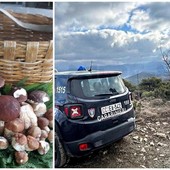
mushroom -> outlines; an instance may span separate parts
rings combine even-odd
[[[24,151],[26,148],[27,142],[27,138],[24,134],[18,133],[14,134],[14,136],[12,138],[12,144],[13,148],[17,151]]]
[[[44,115],[44,117],[48,119],[49,121],[49,127],[52,128],[53,128],[53,109],[52,108],[48,109],[48,110]]]
[[[7,149],[9,145],[9,144],[6,138],[2,136],[0,136],[0,150]]]
[[[45,154],[49,151],[50,147],[49,143],[45,141],[40,141],[40,143],[39,141],[40,145],[38,149],[38,152],[40,155],[44,155]]]
[[[0,96],[0,119],[1,121],[5,121],[6,122],[11,121],[17,118],[18,116],[19,118],[20,108],[20,104],[17,99],[16,99],[12,96],[7,95],[4,95]]]
[[[17,99],[20,103],[25,102],[27,99],[27,93],[25,89],[20,87],[13,87],[12,92],[13,97]]]
[[[30,151],[37,150],[39,147],[39,141],[35,138],[31,136],[30,137],[28,134],[27,139],[26,151]]]
[[[4,127],[5,123],[4,121],[0,121],[0,135],[2,135],[4,131]]]
[[[33,107],[33,110],[37,117],[41,117],[42,116],[46,113],[47,109],[46,105],[43,103],[34,103],[30,105]]]
[[[22,120],[18,118],[15,119],[11,121],[6,123],[5,122],[4,136],[8,139],[10,140],[14,133],[19,133],[23,131],[24,129],[24,124],[23,120]]]
[[[36,91],[32,91],[32,92],[28,94],[28,102],[33,103],[44,103],[50,100],[49,96],[46,92],[39,90],[34,90]]]
[[[27,132],[27,134],[39,140],[40,137],[42,133],[41,129],[37,126],[33,126],[29,128]]]
[[[28,160],[28,154],[24,151],[16,151],[15,154],[15,159],[18,164],[25,164]]]
[[[44,130],[41,130],[41,135],[40,139],[41,141],[45,141],[48,136],[48,132]]]
[[[49,134],[50,130],[48,126],[49,124],[49,120],[47,118],[43,117],[38,117],[38,126],[41,128],[39,129],[46,130]]]
[[[32,126],[37,126],[37,118],[34,112],[33,113],[33,109],[30,104],[26,103],[24,103],[22,107],[21,105],[20,118],[21,119],[24,121],[25,129],[27,129]]]
[[[48,139],[50,143],[53,143],[53,130],[50,130],[49,134],[48,132]]]

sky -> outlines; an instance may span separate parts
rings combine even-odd
[[[56,68],[60,70],[68,70],[72,65],[77,67],[80,65],[89,66],[92,60],[93,64],[94,65],[98,66],[117,65],[141,63],[145,64],[146,63],[156,61],[161,61],[160,47],[165,52],[170,46],[170,18],[169,20],[170,12],[170,2],[55,2],[55,52]]]

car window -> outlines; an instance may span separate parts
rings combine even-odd
[[[84,98],[89,98],[106,97],[114,95],[116,95],[124,93],[126,89],[124,84],[120,76],[111,76],[107,77],[99,77],[93,78],[75,79],[75,80],[73,79],[71,83],[71,93],[76,96]]]

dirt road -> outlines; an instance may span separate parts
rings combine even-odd
[[[150,99],[141,100],[137,102],[136,113],[136,130],[131,134],[127,136],[122,140],[106,147],[101,150],[97,151],[90,155],[82,158],[76,159],[78,158],[71,159],[69,163],[66,167],[73,168],[170,168],[170,102],[165,102],[160,99],[154,99],[150,98]]]

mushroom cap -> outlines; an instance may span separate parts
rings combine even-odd
[[[4,86],[5,83],[5,79],[0,76],[0,88]]]
[[[47,126],[49,125],[49,120],[47,118],[43,117],[38,117],[38,121],[36,122],[38,122],[38,126],[42,129]]]
[[[14,134],[14,136],[12,138],[13,142],[15,138],[15,142],[21,144],[19,145],[23,145],[27,144],[27,138],[24,134],[18,133]]]
[[[1,96],[0,97],[0,120],[1,120],[6,122],[11,121],[17,118],[18,116],[19,118],[20,108],[20,104],[17,99],[16,99],[12,96],[7,95],[3,95]]]
[[[41,130],[41,135],[40,140],[45,140],[48,136],[48,134],[46,130]]]
[[[32,92],[28,94],[28,100],[33,103],[44,103],[50,100],[49,96],[46,92],[39,90],[34,90],[36,91],[32,91]]]
[[[6,138],[2,136],[0,136],[0,151],[2,149],[6,149],[9,145],[9,144]]]
[[[48,111],[44,114],[44,118],[45,116],[49,121],[53,120],[53,109],[52,108],[48,109]]]
[[[5,128],[6,128],[14,132],[22,132],[24,129],[24,122],[19,118],[17,118],[13,120],[8,122],[5,124]]]
[[[31,136],[36,138],[40,138],[41,134],[42,133],[40,128],[37,126],[33,126],[29,128],[27,132],[27,134]]]
[[[35,150],[39,148],[39,141],[35,138],[31,136],[28,135],[27,138],[27,144],[28,148],[27,149],[31,151],[31,150]]]
[[[15,158],[17,163],[20,164],[25,164],[28,160],[28,154],[24,151],[16,151],[15,154]]]
[[[25,102],[27,99],[27,93],[25,89],[20,87],[13,87],[12,92],[13,97],[17,99],[20,103]]]

